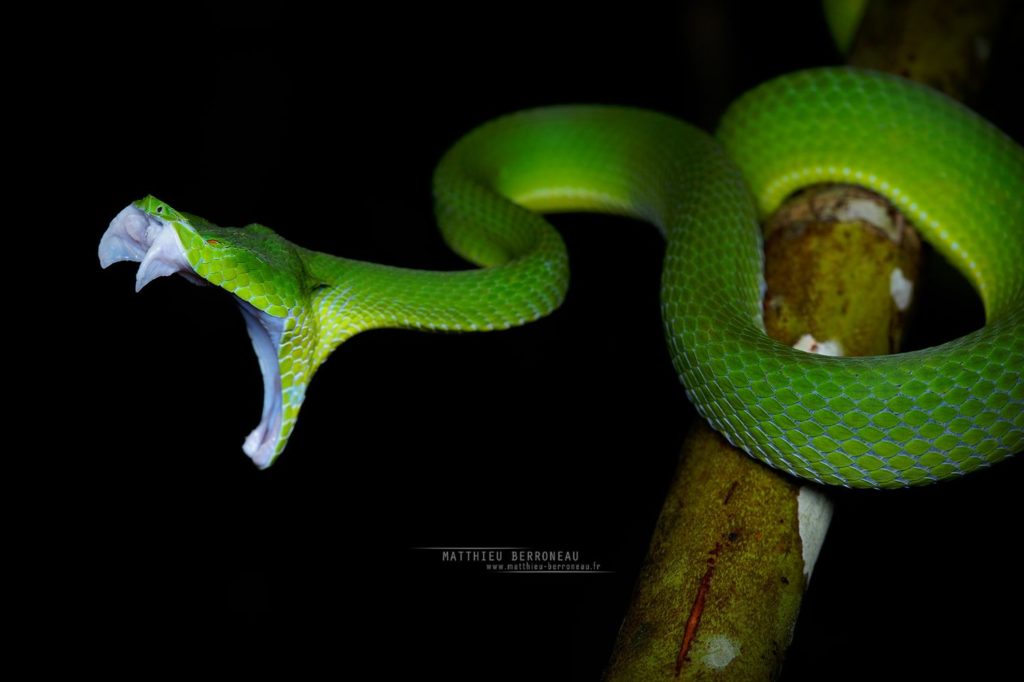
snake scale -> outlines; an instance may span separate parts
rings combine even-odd
[[[900,487],[946,479],[991,464],[1024,448],[1024,150],[982,118],[933,90],[890,75],[848,68],[826,68],[791,73],[756,87],[728,108],[715,137],[658,112],[611,106],[562,106],[523,111],[488,122],[465,136],[444,156],[434,175],[436,217],[447,245],[480,269],[454,272],[419,271],[356,261],[300,248],[263,225],[223,228],[150,197],[132,203],[115,218],[99,243],[101,265],[123,260],[138,261],[137,290],[158,276],[177,274],[233,292],[242,308],[265,381],[262,421],[245,442],[244,451],[261,467],[269,466],[286,446],[311,377],[337,346],[358,332],[383,327],[459,331],[498,330],[539,319],[560,305],[568,285],[568,261],[563,241],[541,214],[562,211],[594,211],[632,216],[653,224],[667,239],[661,290],[663,318],[671,357],[689,398],[702,416],[737,447],[777,468],[814,481],[857,487]],[[936,347],[892,356],[836,358],[802,352],[766,337],[762,320],[763,260],[759,220],[800,187],[827,182],[861,184],[887,197],[914,222],[924,237],[965,275],[983,300],[987,325],[973,333]]]

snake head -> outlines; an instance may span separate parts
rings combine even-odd
[[[151,195],[130,204],[115,217],[101,239],[98,256],[103,269],[118,261],[140,262],[136,278],[136,292],[156,278],[176,274],[196,284],[212,284],[233,293],[241,308],[264,380],[264,403],[260,424],[247,438],[242,448],[260,468],[266,468],[284,448],[304,397],[305,389],[316,367],[311,349],[316,347],[317,329],[315,317],[308,314],[309,282],[294,246],[268,229],[257,225],[240,228],[220,227],[196,216],[176,210]]]
[[[177,273],[196,284],[205,284],[204,279],[196,276],[184,250],[175,225],[187,232],[195,231],[186,218],[166,204],[150,195],[124,208],[113,220],[101,240],[99,247],[99,258],[101,267],[105,268],[115,262],[130,261],[141,263],[136,278],[136,292],[155,279]]]
[[[148,196],[133,203],[133,205],[144,213],[156,219],[169,222],[178,221],[187,221],[184,215],[174,210],[171,206],[151,195]]]

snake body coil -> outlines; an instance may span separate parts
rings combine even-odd
[[[449,151],[435,172],[436,213],[444,238],[456,252],[484,268],[465,272],[425,272],[353,261],[297,247],[261,225],[223,229],[148,196],[121,212],[100,242],[100,261],[139,260],[138,286],[172,272],[225,288],[240,298],[266,386],[263,420],[244,445],[258,465],[267,466],[284,448],[313,372],[342,341],[367,328],[395,327],[465,331],[507,328],[540,318],[559,306],[569,281],[563,241],[539,213],[584,210],[630,215],[656,225],[668,239],[661,287],[663,316],[672,360],[692,402],[713,427],[745,451],[778,468],[815,481],[859,487],[896,487],[933,481],[972,471],[1024,448],[1024,150],[969,110],[926,88],[888,75],[836,67],[785,75],[744,94],[726,113],[715,138],[670,117],[640,109],[570,106],[538,109],[503,117],[472,131]],[[762,250],[758,220],[798,188],[826,181],[862,184],[887,197],[911,219],[930,242],[966,275],[983,299],[988,324],[978,331],[935,348],[892,356],[837,359],[801,352],[766,337],[762,320]]]

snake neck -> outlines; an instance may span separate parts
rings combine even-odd
[[[416,270],[359,261],[307,250],[301,253],[311,280],[319,283],[309,292],[307,325],[315,326],[316,340],[312,361],[314,370],[344,341],[363,331],[386,328],[452,332],[500,330],[527,323],[548,314],[560,304],[567,288],[568,268],[560,237],[555,233],[541,237],[528,254],[493,268],[446,272]],[[525,288],[513,285],[523,281]]]

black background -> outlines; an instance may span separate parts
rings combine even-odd
[[[34,547],[24,590],[33,624],[22,629],[33,640],[88,643],[80,652],[110,665],[126,640],[155,648],[153,662],[183,658],[199,648],[199,633],[247,638],[255,659],[285,652],[294,634],[338,672],[370,666],[370,678],[441,672],[451,679],[502,677],[595,679],[607,660],[692,414],[664,348],[657,301],[662,244],[655,231],[629,221],[592,216],[559,217],[572,259],[573,286],[565,306],[545,321],[501,334],[435,335],[382,330],[348,341],[316,375],[287,452],[269,471],[257,472],[239,446],[258,418],[263,393],[257,365],[234,304],[219,291],[163,278],[134,295],[134,266],[99,270],[94,249],[109,220],[129,202],[148,193],[224,225],[260,221],[304,246],[365,260],[432,269],[464,268],[433,229],[429,174],[442,152],[470,127],[509,110],[552,103],[608,102],[656,108],[709,128],[728,102],[750,85],[795,68],[838,62],[814,4],[777,14],[736,2],[673,5],[519,4],[492,8],[345,7],[330,13],[277,10],[185,16],[173,11],[108,15],[83,12],[44,30],[37,49],[22,58],[33,94],[29,125],[49,144],[21,176],[33,187],[59,187],[71,219],[43,203],[30,227],[58,223],[65,285],[46,294],[57,312],[36,348],[49,356],[23,427],[37,444],[19,458],[35,465],[18,483],[31,501],[15,511],[17,533]],[[1015,663],[1023,595],[1019,580],[1021,458],[963,480],[896,494],[836,492],[837,513],[805,602],[784,680],[995,670]],[[441,564],[430,546],[505,546],[576,550],[616,572],[597,576],[508,576]],[[952,310],[946,293],[925,295],[918,345],[944,338],[934,330],[980,323],[976,301]],[[1021,107],[993,87],[976,106],[1020,139]],[[1019,83],[1018,40],[997,49],[993,83]]]

